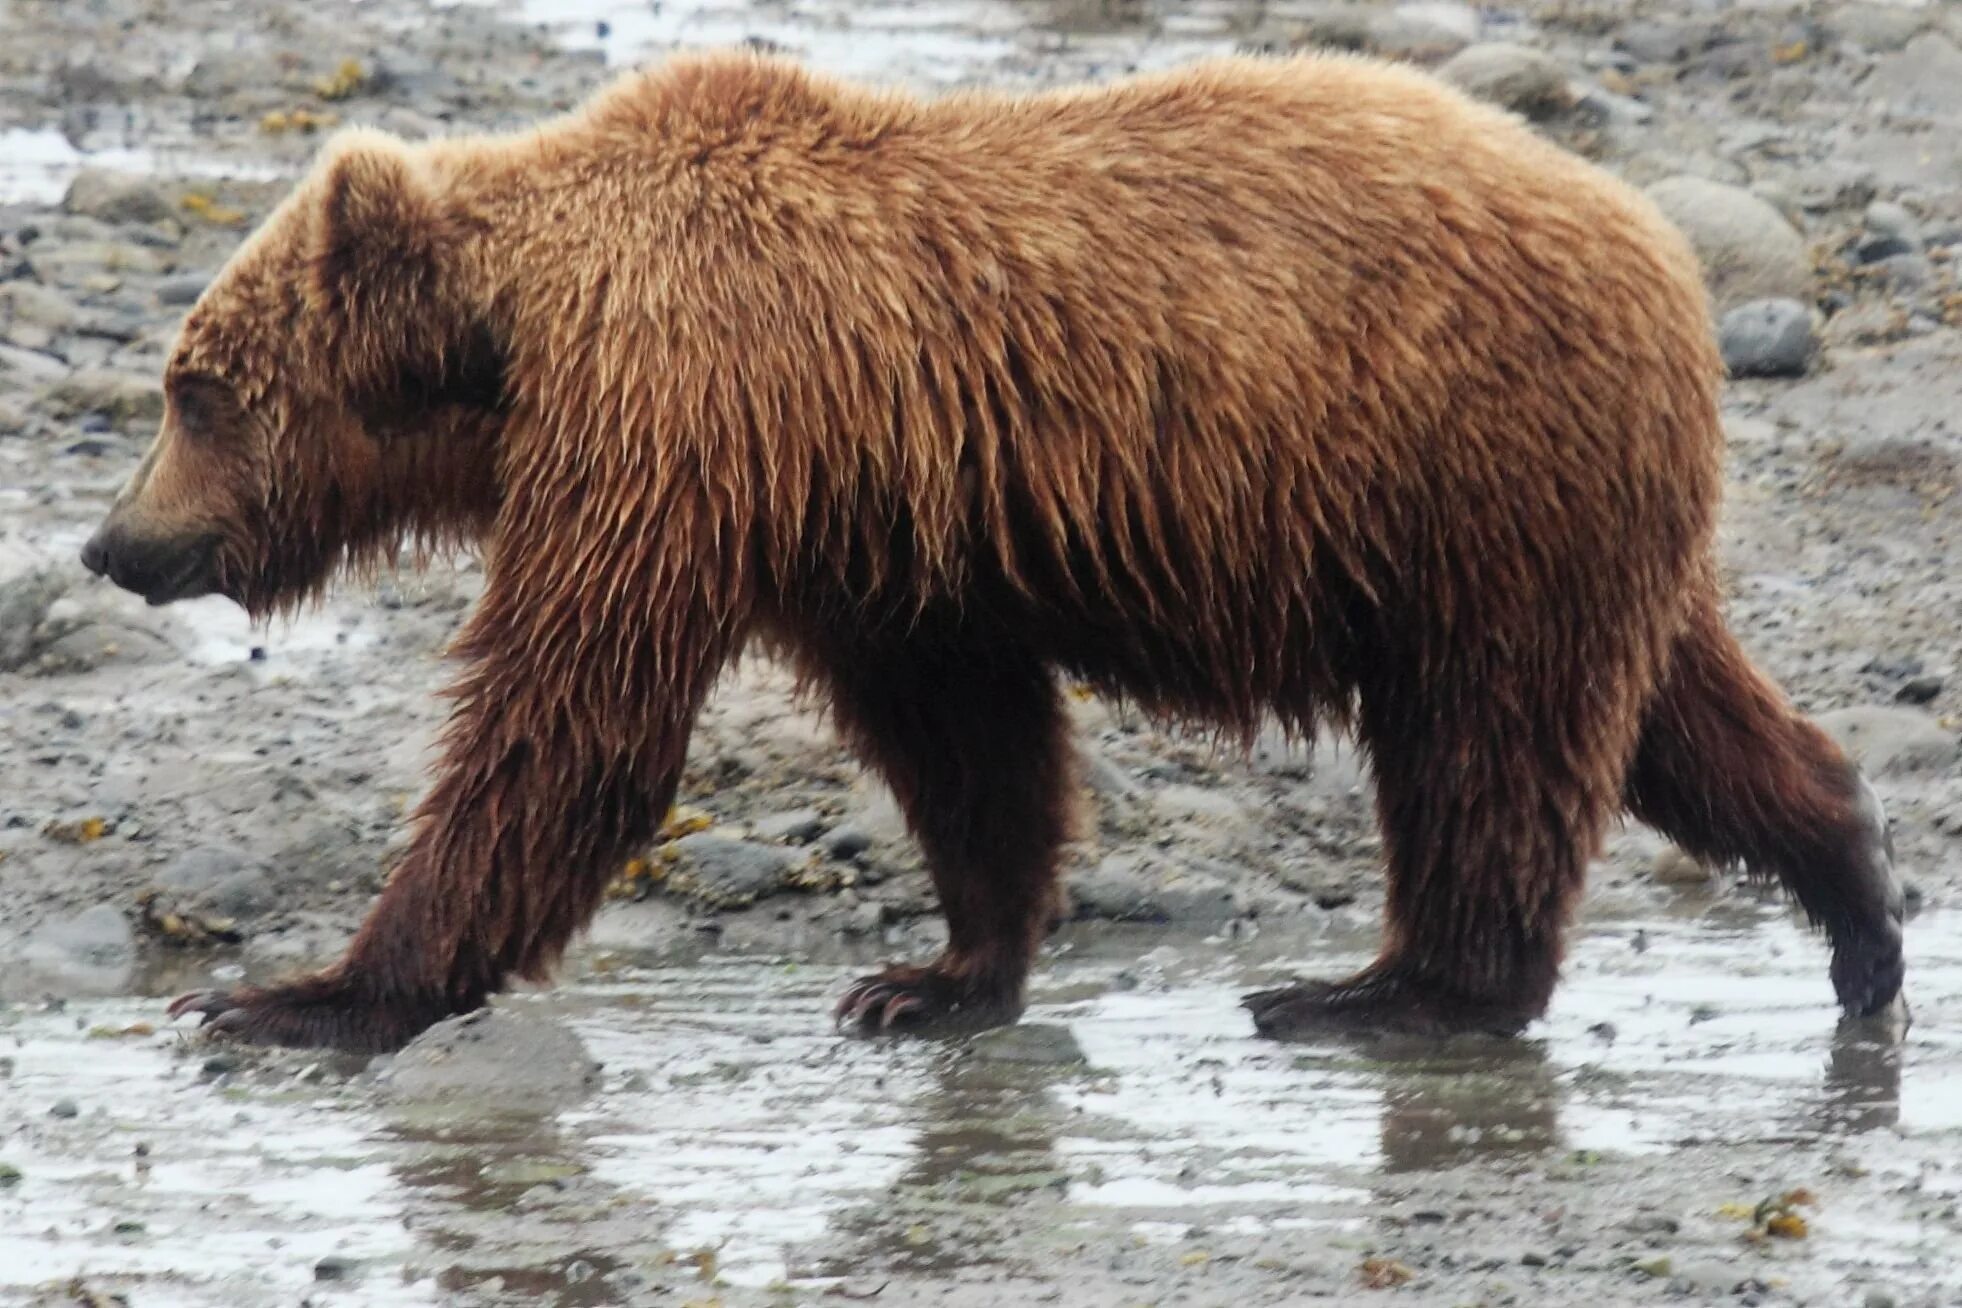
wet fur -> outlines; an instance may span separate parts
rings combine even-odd
[[[1351,725],[1373,759],[1391,875],[1384,957],[1351,983],[1267,995],[1255,1015],[1273,1031],[1334,1024],[1516,1028],[1544,1009],[1586,864],[1624,803],[1696,852],[1785,878],[1842,949],[1884,956],[1889,913],[1853,771],[1748,665],[1722,626],[1709,556],[1721,482],[1720,370],[1694,256],[1638,193],[1416,73],[1349,58],[1220,61],[1098,88],[1024,97],[875,94],[750,55],[674,59],[530,134],[406,146],[369,132],[345,135],[196,306],[170,371],[232,387],[251,431],[229,472],[193,477],[187,448],[152,455],[173,514],[198,517],[182,486],[203,485],[225,533],[226,591],[264,611],[414,539],[482,543],[488,587],[464,632],[444,759],[402,862],[344,960],[324,973],[272,990],[192,997],[188,1004],[249,1039],[383,1048],[523,977],[544,977],[622,860],[649,841],[675,790],[695,713],[726,662],[753,639],[786,654],[831,701],[847,738],[891,784],[926,852],[950,927],[942,958],[870,979],[846,998],[853,1021],[1012,1015],[1054,896],[1073,789],[1056,669],[1172,717],[1248,737],[1269,713],[1297,732]]]

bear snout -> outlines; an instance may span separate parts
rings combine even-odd
[[[150,538],[124,530],[112,520],[101,527],[82,547],[80,561],[90,572],[140,596],[153,606],[212,593],[215,588],[216,536],[202,534]]]

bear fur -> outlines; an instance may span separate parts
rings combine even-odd
[[[164,430],[85,555],[90,566],[157,601],[220,592],[263,614],[411,541],[482,546],[487,588],[456,645],[463,664],[440,766],[398,867],[344,959],[318,974],[179,1000],[218,1030],[253,1041],[385,1050],[519,978],[544,977],[624,859],[650,841],[675,792],[693,718],[726,663],[752,641],[784,654],[828,698],[849,741],[892,786],[926,855],[950,934],[939,958],[865,978],[840,1013],[863,1027],[1011,1020],[1052,911],[1073,786],[1058,670],[1162,714],[1250,736],[1268,714],[1296,732],[1351,728],[1373,761],[1390,878],[1382,956],[1352,979],[1295,984],[1248,1000],[1263,1031],[1518,1029],[1545,1009],[1586,867],[1610,821],[1627,810],[1698,855],[1780,879],[1829,936],[1840,1000],[1862,1014],[1887,1005],[1901,985],[1901,905],[1877,803],[1848,761],[1753,669],[1723,625],[1711,549],[1721,487],[1720,368],[1694,255],[1632,189],[1419,73],[1356,58],[1223,59],[1098,87],[1022,96],[871,92],[751,53],[674,58],[530,133],[406,145],[376,132],[347,132],[196,303],[168,366]]]

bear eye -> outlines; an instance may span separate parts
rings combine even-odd
[[[169,385],[169,396],[177,425],[188,435],[201,439],[211,438],[223,431],[238,409],[236,398],[230,386],[219,378],[201,374],[183,374],[173,378]]]

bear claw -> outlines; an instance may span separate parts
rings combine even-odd
[[[1246,995],[1241,1005],[1250,1011],[1257,1033],[1270,1038],[1285,1039],[1333,1035],[1410,1035],[1441,1037],[1464,1034],[1517,1035],[1536,1015],[1518,1006],[1474,1001],[1427,987],[1407,977],[1368,971],[1346,981],[1307,980]]]
[[[362,1054],[396,1050],[444,1014],[405,1011],[365,1002],[346,986],[304,980],[289,986],[233,990],[208,989],[189,992],[176,998],[166,1011],[171,1019],[197,1013],[203,1035],[247,1044],[301,1048],[333,1048]]]
[[[963,980],[927,968],[897,967],[857,980],[843,995],[834,1011],[834,1024],[862,1032],[976,1030],[1012,1022],[1020,1011],[1017,1005],[975,995]]]

